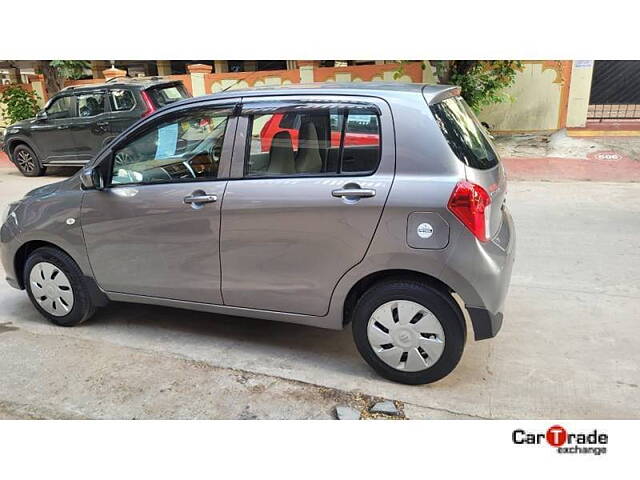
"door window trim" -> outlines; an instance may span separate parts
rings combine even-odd
[[[98,163],[98,167],[105,178],[105,189],[128,187],[136,187],[180,183],[199,183],[206,182],[227,181],[230,167],[237,127],[237,101],[215,104],[195,105],[191,108],[183,108],[169,111],[158,117],[152,117],[141,125],[129,135],[119,140],[117,144],[112,145]],[[161,181],[150,183],[141,182],[121,184],[112,184],[113,170],[113,164],[115,156],[115,151],[140,138],[161,124],[183,116],[202,111],[226,110],[230,111],[225,129],[217,178],[192,178]]]

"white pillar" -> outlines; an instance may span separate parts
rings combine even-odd
[[[593,71],[593,61],[589,60],[577,60],[573,62],[570,88],[569,93],[567,116],[567,127],[582,127],[586,126],[587,114],[590,97]]]

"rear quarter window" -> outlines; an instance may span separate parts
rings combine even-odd
[[[184,86],[180,84],[175,85],[171,85],[154,87],[147,90],[148,93],[156,107],[160,108],[175,102],[190,97]]]
[[[430,107],[436,120],[451,149],[460,160],[470,167],[478,169],[491,169],[499,163],[499,158],[492,145],[483,127],[477,119],[471,109],[461,97],[451,97]]]

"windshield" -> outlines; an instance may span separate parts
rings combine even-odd
[[[492,145],[485,132],[484,128],[479,122],[472,111],[461,97],[451,97],[430,107],[449,145],[458,158],[470,167],[478,169],[490,169],[498,164],[499,159]]]

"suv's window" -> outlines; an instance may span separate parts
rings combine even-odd
[[[351,174],[371,174],[377,167],[380,155],[380,127],[377,113],[366,109],[334,109],[282,112],[250,116],[250,134],[245,161],[245,175],[250,177]]]
[[[127,111],[132,109],[135,105],[135,100],[131,91],[127,90],[118,89],[109,91],[109,98],[111,109],[111,111]]]
[[[190,97],[183,85],[171,85],[165,87],[161,86],[148,89],[146,91],[151,98],[156,107],[159,108],[169,104]]]
[[[112,184],[118,185],[136,183],[162,183],[172,181],[188,181],[217,178],[219,164],[227,121],[230,113],[226,111],[198,110],[162,123],[125,146],[115,151],[112,170]]]
[[[53,119],[61,119],[70,117],[71,97],[67,95],[54,99],[53,101],[46,110],[48,118]]]
[[[430,107],[440,128],[451,148],[458,158],[468,166],[478,169],[488,169],[497,165],[499,160],[497,155],[485,133],[484,129],[464,100],[460,97],[451,97]]]
[[[96,93],[82,94],[76,94],[77,104],[78,117],[92,117],[101,114],[105,112],[105,92],[94,92]]]

